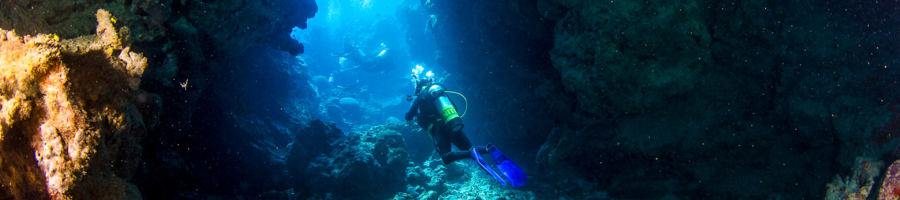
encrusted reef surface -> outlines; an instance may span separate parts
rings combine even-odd
[[[3,120],[0,136],[0,181],[0,199],[69,199],[134,199],[143,197],[153,199],[196,198],[201,194],[244,195],[288,187],[276,187],[285,171],[281,156],[291,136],[314,113],[304,109],[318,103],[303,97],[315,97],[306,81],[304,66],[293,56],[303,52],[303,46],[288,36],[294,27],[306,28],[306,21],[318,11],[314,0],[243,1],[155,0],[89,0],[85,1],[5,1],[0,4],[0,27],[3,31],[3,63],[1,91]],[[241,77],[232,73],[251,72],[254,66],[247,64],[253,60],[267,60],[266,73],[283,75],[263,84],[295,84],[269,92],[272,98],[258,98],[264,103],[250,104],[240,98],[198,108],[205,100],[242,95],[240,91],[230,91],[209,87],[218,84],[233,86],[259,77]],[[222,170],[210,170],[210,164],[200,164],[210,154],[199,151],[223,141],[234,141],[222,156],[242,153],[249,155],[230,159]],[[209,173],[229,174],[238,171],[266,175],[219,178]],[[224,123],[235,128],[218,134],[201,130],[222,125],[210,123]],[[205,118],[215,114],[220,119],[199,121],[206,124],[192,124],[198,112]],[[261,109],[277,117],[266,119],[250,117]],[[197,110],[224,107],[226,113]],[[234,137],[236,133],[250,133],[247,138]],[[247,171],[261,164],[266,166],[257,171]],[[270,101],[288,94],[294,97]],[[265,179],[268,184],[251,185]],[[98,9],[103,9],[102,15],[96,14]]]
[[[405,174],[411,163],[405,147],[406,143],[400,133],[380,126],[361,132],[350,132],[345,135],[332,124],[325,124],[318,120],[310,123],[310,128],[306,131],[301,131],[289,148],[290,153],[286,157],[291,167],[296,168],[290,171],[294,182],[294,191],[302,196],[313,195],[322,197],[331,196],[340,199],[379,198],[388,198],[404,188],[407,182]],[[334,136],[341,136],[335,141]]]
[[[856,164],[851,171],[854,173],[846,177],[836,176],[831,183],[827,184],[827,193],[824,199],[829,200],[847,199],[848,200],[862,200],[867,199],[868,196],[873,196],[877,190],[872,189],[877,186],[876,182],[876,178],[881,175],[880,170],[884,168],[884,163],[881,161],[877,161],[871,158],[857,157],[856,160]],[[888,185],[893,184],[894,181],[889,178],[888,177],[884,183]],[[887,195],[892,196],[893,191],[889,191],[891,192],[886,194],[882,191],[882,196]],[[887,175],[889,177],[893,175],[890,171]],[[887,198],[879,198],[882,199],[889,199]]]
[[[835,176],[849,176],[845,170],[857,165],[855,157],[862,155],[883,159],[897,158],[898,103],[896,59],[898,39],[889,32],[900,25],[891,15],[897,2],[827,3],[808,1],[608,1],[540,0],[527,1],[421,0],[431,16],[426,28],[435,35],[439,64],[453,67],[474,106],[479,111],[466,119],[484,124],[473,128],[492,138],[517,142],[517,153],[540,149],[533,161],[513,158],[541,170],[536,176],[580,177],[597,184],[586,192],[603,191],[611,197],[633,199],[656,199],[666,197],[705,199],[825,198],[827,183]],[[558,192],[560,196],[584,198],[576,193]]]
[[[144,114],[159,109],[158,98],[139,89],[141,78],[147,65],[147,59],[139,53],[129,51],[128,28],[116,29],[116,19],[104,10],[97,10],[95,15],[97,20],[96,35],[86,35],[65,40],[54,34],[19,35],[14,31],[0,29],[0,82],[0,171],[0,197],[16,199],[141,199],[141,193],[131,182],[142,158],[140,141],[148,134],[145,122],[155,116]]]

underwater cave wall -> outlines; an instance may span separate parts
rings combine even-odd
[[[274,190],[282,191],[290,188],[284,157],[288,146],[295,136],[300,140],[308,140],[309,135],[297,133],[317,114],[318,102],[316,93],[309,83],[308,68],[299,61],[295,56],[263,46],[253,46],[243,56],[236,56],[226,65],[229,71],[214,79],[212,84],[199,100],[197,109],[191,119],[191,128],[183,133],[187,135],[178,141],[180,146],[173,149],[185,157],[185,164],[195,169],[208,169],[206,170],[193,170],[190,176],[202,190],[195,195],[258,195]]]
[[[856,165],[856,157],[863,155],[886,159],[896,158],[898,141],[889,134],[898,130],[895,104],[899,100],[894,79],[898,39],[889,35],[898,25],[890,16],[894,2],[869,3],[802,1],[759,1],[747,2],[713,1],[452,1],[429,0],[421,2],[432,15],[428,25],[438,44],[437,62],[453,70],[459,85],[472,84],[466,90],[473,108],[491,117],[472,116],[465,121],[484,121],[484,127],[466,127],[470,133],[474,129],[490,130],[487,137],[531,143],[535,141],[545,142],[535,159],[542,171],[528,172],[573,174],[596,181],[615,198],[658,198],[668,193],[695,198],[714,196],[725,198],[822,198],[825,194],[825,185],[836,174]]]

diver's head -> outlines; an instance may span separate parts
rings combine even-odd
[[[416,83],[415,94],[417,95],[422,91],[424,87],[428,86],[434,80],[431,78],[425,77],[427,78],[422,78],[417,80]]]

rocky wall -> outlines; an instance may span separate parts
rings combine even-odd
[[[296,55],[302,52],[302,46],[288,36],[294,26],[306,28],[306,19],[314,16],[317,8],[313,0],[267,2],[238,0],[209,2],[199,1],[144,0],[136,1],[106,0],[86,0],[81,1],[8,1],[0,5],[0,28],[27,34],[44,33],[55,34],[64,39],[93,34],[93,12],[102,7],[117,16],[117,27],[129,27],[129,37],[135,45],[131,48],[147,55],[149,66],[144,86],[149,91],[171,100],[164,103],[166,107],[183,108],[178,112],[164,112],[165,118],[176,119],[171,121],[187,121],[200,94],[210,83],[209,79],[228,69],[218,64],[222,59],[238,55],[254,44],[261,44]],[[184,89],[180,83],[187,83]]]
[[[411,166],[410,158],[406,150],[406,143],[400,133],[382,126],[377,126],[367,131],[343,133],[334,123],[325,123],[319,120],[311,121],[308,127],[299,132],[291,144],[286,155],[294,191],[302,198],[315,197],[324,198],[350,199],[379,197],[387,198],[402,190],[407,184],[407,168]]]
[[[615,123],[597,127],[596,122],[580,121],[588,127],[568,132],[558,139],[552,137],[539,156],[548,156],[543,162],[550,166],[567,162],[586,173],[596,169],[610,173],[636,174],[638,178],[631,177],[601,176],[596,178],[610,178],[610,195],[634,198],[654,198],[649,196],[634,195],[636,191],[655,191],[657,197],[674,190],[676,194],[700,198],[708,194],[738,198],[791,197],[821,198],[827,178],[838,171],[827,166],[853,166],[855,156],[866,154],[889,155],[896,144],[888,138],[877,143],[863,144],[877,140],[877,127],[889,126],[892,111],[880,101],[884,95],[897,96],[884,87],[875,86],[891,72],[880,67],[867,67],[874,63],[889,64],[891,57],[871,55],[858,60],[860,43],[877,42],[897,43],[878,38],[878,34],[857,33],[858,24],[841,17],[826,17],[848,13],[830,12],[825,7],[809,6],[811,2],[744,2],[735,4],[724,2],[633,2],[629,1],[560,3],[547,8],[549,13],[562,13],[556,26],[555,47],[550,53],[567,91],[576,94],[580,111],[609,118]],[[590,152],[603,152],[587,161],[574,162],[550,158],[559,155],[579,155]],[[554,146],[583,145],[584,138],[596,141],[595,149],[552,150]],[[682,183],[680,188],[648,182],[678,179]],[[591,134],[595,128],[614,129],[613,134]],[[629,164],[603,165],[628,158]],[[753,180],[742,179],[737,177],[759,177]],[[842,23],[846,26],[835,26],[831,23]]]
[[[147,196],[155,198],[173,198],[169,195],[184,193],[193,193],[200,197],[211,195],[257,195],[272,191],[282,191],[288,189],[286,169],[284,158],[288,144],[297,132],[317,114],[316,110],[318,103],[314,89],[310,86],[307,66],[301,64],[300,60],[286,52],[275,50],[263,45],[251,47],[244,55],[232,57],[224,66],[232,70],[212,79],[212,83],[200,98],[190,119],[191,127],[180,132],[181,137],[172,141],[165,150],[177,153],[183,159],[174,171],[191,171],[185,174],[166,172],[174,170],[168,167],[168,156],[160,156],[158,161],[152,162],[144,173],[147,179],[141,181],[142,187],[151,191],[161,191]],[[165,172],[171,176],[152,175]],[[179,192],[161,192],[174,189]],[[179,184],[185,187],[170,187]]]
[[[119,60],[132,60],[131,51],[140,52],[146,65],[146,73],[129,79],[130,88],[125,89],[101,86],[92,83],[87,86],[72,86],[76,91],[87,92],[114,90],[130,94],[120,103],[133,102],[134,111],[127,106],[105,107],[102,111],[127,115],[136,112],[143,122],[129,125],[133,120],[126,118],[104,123],[118,123],[144,128],[150,133],[146,139],[119,134],[102,141],[107,142],[123,140],[126,147],[134,142],[142,144],[143,150],[113,151],[117,146],[97,150],[96,154],[117,157],[121,154],[137,157],[133,159],[121,159],[130,168],[114,174],[121,182],[108,181],[112,186],[121,185],[130,191],[138,191],[133,185],[125,185],[129,181],[154,184],[137,184],[143,190],[150,190],[149,197],[166,198],[187,197],[174,192],[197,188],[202,183],[217,183],[216,177],[196,177],[197,182],[180,180],[198,170],[187,165],[191,157],[181,154],[191,147],[183,146],[186,141],[203,140],[196,134],[190,134],[191,122],[200,101],[216,78],[238,66],[225,64],[256,44],[293,54],[302,53],[302,45],[289,38],[292,27],[306,28],[306,19],[314,16],[317,8],[313,0],[293,1],[211,1],[188,0],[183,1],[155,0],[124,1],[120,0],[80,0],[76,1],[9,1],[0,3],[0,29],[15,30],[21,35],[52,34],[64,41],[79,41],[91,35],[104,33],[94,29],[97,19],[94,14],[101,7],[116,17],[111,20],[112,27],[129,30],[118,33],[122,39],[121,46],[131,48],[112,52],[117,56],[122,52],[127,52]],[[62,57],[62,63],[72,67],[76,61],[80,65],[95,65],[106,66],[106,59],[87,45],[66,50],[88,55],[90,59]],[[291,127],[301,122],[287,120],[287,123],[263,128],[276,132],[291,132]],[[86,102],[92,109],[99,106],[96,99],[117,99],[115,95],[103,93],[95,95]],[[85,123],[82,128],[100,131],[112,128],[98,124]],[[266,146],[260,149],[276,149],[281,147],[263,144],[245,144],[249,146]],[[41,125],[36,122],[31,125],[15,125],[27,129],[35,129]],[[278,157],[280,151],[267,151],[266,157]],[[84,108],[85,116],[103,115]],[[35,190],[28,194],[51,194],[43,190]],[[86,188],[74,190],[88,194],[95,194]],[[84,77],[107,75],[92,72]],[[132,131],[137,135],[144,135],[143,131]],[[103,121],[104,118],[95,117],[91,120]],[[12,187],[4,185],[2,192]],[[100,172],[110,175],[103,167]],[[239,140],[236,142],[247,142],[252,140]],[[299,102],[279,102],[291,104]]]
[[[596,189],[608,191],[612,198],[654,199],[670,195],[688,198],[822,198],[825,194],[825,185],[834,174],[855,165],[856,155],[896,156],[897,141],[889,133],[897,129],[894,83],[890,80],[898,74],[892,67],[898,41],[882,30],[896,28],[888,8],[896,8],[895,3],[851,3],[823,4],[814,1],[756,2],[698,1],[494,1],[490,2],[421,0],[432,16],[427,28],[433,32],[438,45],[438,63],[455,69],[462,84],[478,83],[467,93],[505,104],[483,107],[493,115],[481,129],[491,131],[489,138],[508,138],[527,145],[531,139],[545,141],[536,157],[537,163],[550,174],[573,174],[599,183]],[[504,79],[505,74],[516,77],[517,83]],[[507,94],[497,98],[484,91]],[[476,101],[473,106],[493,105]],[[543,113],[529,113],[537,107]],[[524,131],[512,127],[528,127]],[[559,123],[548,126],[547,121]]]
[[[62,39],[54,34],[19,35],[14,31],[0,30],[0,70],[3,74],[0,86],[0,114],[0,179],[4,180],[0,188],[0,196],[16,199],[141,199],[141,193],[131,182],[135,171],[139,166],[142,148],[139,143],[147,134],[144,118],[153,118],[142,114],[158,108],[154,98],[148,96],[139,89],[141,78],[147,65],[147,60],[142,54],[130,51],[128,42],[129,30],[125,28],[117,29],[115,17],[105,10],[96,10],[96,35],[87,35],[70,39]]]

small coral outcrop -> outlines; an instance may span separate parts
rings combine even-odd
[[[875,185],[875,179],[880,173],[880,169],[884,166],[883,162],[875,160],[871,158],[861,157],[856,157],[857,164],[853,169],[853,175],[843,178],[837,176],[832,183],[827,184],[827,191],[826,200],[838,199],[847,200],[866,200],[872,193],[872,189]]]
[[[299,132],[290,146],[286,158],[287,165],[295,185],[294,191],[301,196],[323,196],[334,195],[338,198],[354,199],[363,198],[382,197],[386,198],[405,187],[407,182],[406,174],[411,162],[405,148],[406,144],[400,133],[382,126],[377,126],[365,132],[350,132],[345,135],[332,123],[325,123],[317,120],[310,123],[310,127]]]
[[[900,160],[892,162],[894,163],[886,170],[885,174],[880,190],[878,197],[879,200],[891,200],[900,198]]]
[[[3,182],[0,195],[11,196],[15,199],[141,199],[140,192],[129,181],[137,168],[141,157],[140,140],[146,133],[143,117],[132,101],[133,95],[139,93],[137,89],[148,60],[140,54],[130,51],[127,38],[128,30],[114,28],[115,20],[106,10],[97,10],[97,34],[62,40],[56,35],[41,34],[20,36],[12,30],[0,30],[0,115],[0,178]]]

